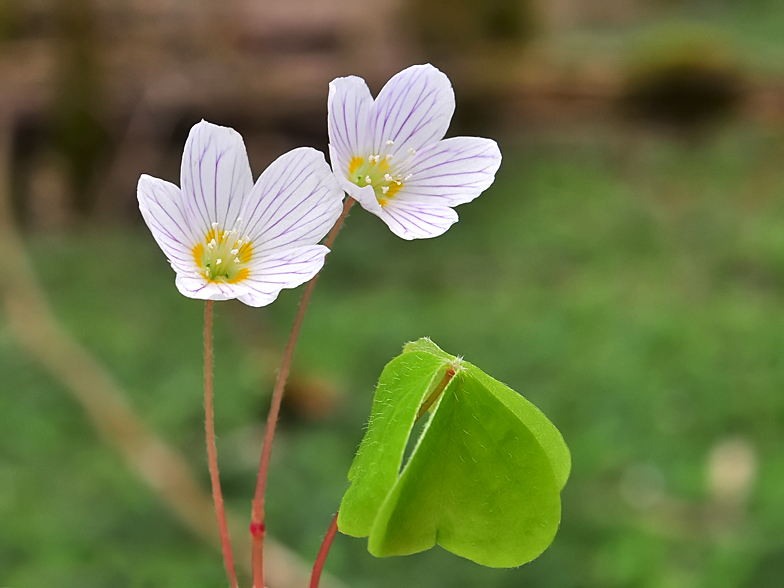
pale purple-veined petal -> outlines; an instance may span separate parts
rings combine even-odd
[[[195,272],[191,274],[178,273],[176,279],[176,285],[181,294],[190,298],[219,301],[237,298],[245,293],[245,288],[238,284],[231,284],[223,282],[219,282],[209,281]]]
[[[254,185],[248,198],[247,206],[243,213],[242,232],[252,242],[254,249],[268,255],[294,247],[318,242],[327,234],[340,215],[342,208],[343,191],[325,160],[323,153],[311,148],[299,148],[285,154],[273,162],[262,174]]]
[[[454,92],[447,76],[430,64],[411,66],[397,74],[383,87],[375,101],[372,124],[374,141],[373,146],[373,153],[390,153],[397,159],[408,157],[410,150],[416,151],[443,138],[447,130],[455,108]]]
[[[233,129],[201,121],[192,128],[185,145],[181,170],[181,187],[192,216],[200,221],[202,230],[206,233],[213,222],[217,222],[223,231],[233,228],[253,183],[250,167],[245,146],[241,136]]]
[[[492,184],[502,159],[500,151],[495,141],[489,139],[473,137],[456,137],[440,141],[423,149],[401,173],[410,174],[410,180],[406,181],[403,188],[396,194],[395,199],[417,202],[453,206],[469,202],[477,197]]]
[[[196,265],[192,251],[193,247],[200,239],[193,230],[193,220],[183,202],[183,195],[178,187],[166,181],[143,174],[138,181],[137,196],[141,213],[153,236],[177,273],[196,271]]]
[[[275,300],[282,289],[287,288],[294,288],[308,281],[318,273],[323,266],[325,257],[329,250],[326,246],[319,245],[310,245],[282,251],[272,255],[264,255],[252,261],[249,267],[251,275],[236,286],[244,291],[238,296],[239,300],[251,306],[264,306]]]
[[[395,235],[407,240],[436,237],[441,235],[453,224],[458,221],[458,214],[452,209],[447,206],[416,202],[410,202],[394,198],[387,202],[379,216],[388,226]]]
[[[364,80],[355,76],[335,78],[329,85],[328,108],[328,131],[332,163],[335,174],[346,175],[350,161],[355,156],[367,156],[372,148],[372,140],[370,122],[370,113],[373,103],[370,92]]]

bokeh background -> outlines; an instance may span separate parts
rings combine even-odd
[[[255,176],[289,148],[310,144],[326,151],[326,84],[336,76],[360,74],[375,93],[392,74],[413,63],[431,62],[451,76],[458,106],[449,135],[472,134],[497,138],[505,158],[494,185],[475,202],[459,207],[460,222],[436,240],[404,242],[356,206],[330,255],[306,319],[275,447],[268,496],[268,530],[278,542],[273,588],[302,587],[301,568],[311,562],[347,485],[346,473],[362,435],[379,372],[407,341],[426,336],[513,387],[541,408],[562,431],[573,453],[573,474],[563,493],[563,521],[553,546],[534,562],[515,570],[488,570],[438,549],[406,558],[374,559],[360,539],[338,536],[327,564],[334,586],[436,588],[775,588],[784,586],[784,2],[778,0],[421,0],[1,0],[0,13],[0,586],[10,588],[204,588],[226,585],[221,558],[214,546],[202,425],[202,303],[178,295],[171,271],[139,216],[134,189],[141,172],[178,182],[182,147],[190,126],[202,118],[238,129],[245,138]],[[237,541],[245,535],[270,390],[300,294],[296,289],[262,310],[231,302],[216,305],[216,417],[225,496],[237,519]]]

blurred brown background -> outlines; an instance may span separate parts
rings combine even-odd
[[[432,0],[330,1],[319,0],[127,1],[3,0],[1,13],[0,104],[13,118],[15,163],[21,172],[14,179],[16,209],[26,223],[47,228],[62,227],[84,217],[123,222],[136,217],[134,187],[140,171],[175,170],[177,150],[190,125],[202,118],[241,129],[255,161],[267,162],[292,146],[309,143],[324,148],[325,87],[333,77],[353,74],[365,77],[374,92],[393,74],[411,63],[431,61],[448,73],[456,87],[459,104],[456,131],[475,132],[501,128],[511,134],[591,119],[613,123],[624,112],[672,124],[687,133],[730,112],[779,125],[784,115],[784,83],[763,65],[750,62],[736,32],[701,22],[671,18],[674,8],[687,8],[699,2],[652,0],[489,0],[484,2]],[[705,14],[714,12],[703,2]]]

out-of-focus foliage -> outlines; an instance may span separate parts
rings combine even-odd
[[[18,4],[18,0],[4,0],[0,5],[0,42],[1,42],[13,37],[17,32],[20,22],[20,18]]]
[[[74,197],[73,208],[83,214],[89,211],[92,203],[88,199],[91,194],[90,183],[95,181],[96,168],[99,163],[105,163],[105,150],[109,137],[97,118],[100,113],[101,96],[98,47],[94,38],[95,18],[89,0],[60,0],[57,9],[57,25],[59,30],[58,55],[58,78],[52,117],[52,141],[67,162],[68,180]]]
[[[534,3],[529,0],[485,0],[479,3],[468,0],[410,0],[408,4],[406,21],[412,25],[416,40],[431,50],[452,53],[469,49],[484,49],[501,46],[521,47],[530,39],[536,27],[534,13]]]
[[[737,112],[745,87],[737,57],[733,55],[730,42],[717,32],[707,30],[703,27],[681,26],[650,32],[628,59],[624,93],[622,100],[624,106],[631,115],[688,129],[700,128]]]

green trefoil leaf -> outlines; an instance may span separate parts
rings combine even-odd
[[[375,556],[405,555],[423,551],[437,544],[456,554],[489,567],[516,567],[534,559],[551,544],[560,522],[560,491],[566,482],[571,466],[570,453],[558,429],[534,406],[516,392],[460,358],[445,353],[427,338],[407,344],[402,353],[384,368],[376,390],[368,428],[348,475],[351,485],[343,498],[337,523],[341,533],[368,538],[368,550]],[[401,468],[408,439],[420,412],[432,402],[428,419],[405,467]]]

